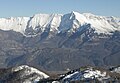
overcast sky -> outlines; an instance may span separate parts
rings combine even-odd
[[[80,13],[91,13],[104,16],[115,16],[120,17],[120,0],[0,0],[0,17],[9,17],[14,16],[12,17],[21,16],[32,16],[33,14],[40,13],[47,13],[49,14],[54,13],[58,13],[63,14],[68,13],[72,11],[76,11]]]

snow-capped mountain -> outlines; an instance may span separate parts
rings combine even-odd
[[[120,30],[120,18],[118,18],[111,16],[112,17],[99,16],[88,13],[84,13],[82,14],[73,11],[73,12],[67,14],[61,15],[63,14],[37,14],[33,16],[29,17],[19,17],[13,18],[15,17],[7,18],[1,18],[0,21],[0,67],[11,67],[16,65],[17,66],[22,64],[33,65],[37,66],[39,68],[43,67],[41,68],[48,70],[57,70],[55,71],[62,70],[66,70],[68,67],[69,69],[76,68],[86,65],[99,66],[114,66],[119,65],[120,61]]]
[[[74,33],[74,32],[78,31],[81,27],[82,26],[88,24],[92,25],[91,26],[91,28],[95,29],[95,32],[99,34],[100,33],[110,34],[110,32],[112,32],[116,30],[120,30],[120,18],[112,17],[99,16],[88,13],[85,13],[81,14],[77,12],[73,12],[75,11],[72,12],[67,14],[61,15],[63,14],[35,14],[34,16],[30,17],[19,17],[13,18],[15,17],[7,18],[0,18],[0,29],[5,30],[11,30],[22,33],[23,34],[28,36],[31,35],[37,35],[38,33],[40,34],[46,31],[46,30],[50,30],[49,31],[54,33],[54,34],[67,31],[68,32]]]
[[[0,21],[0,29],[3,30],[12,30],[18,32],[24,33],[25,29],[26,29],[27,23],[29,19],[28,17],[19,17],[13,18],[15,17],[12,17],[8,18],[1,18]]]
[[[45,79],[49,77],[49,76],[41,71],[38,70],[38,69],[25,65],[20,65],[22,66],[12,67],[14,68],[9,68],[3,72],[3,75],[0,74],[1,75],[0,79],[0,83],[9,83],[7,82],[12,83],[36,83],[42,79]]]

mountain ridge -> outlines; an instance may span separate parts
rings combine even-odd
[[[79,28],[83,25],[87,24],[91,24],[91,27],[95,29],[95,30],[98,34],[100,33],[111,34],[109,33],[116,30],[120,30],[120,18],[112,17],[98,16],[93,14],[87,13],[80,14],[80,13],[72,11],[71,13],[65,14],[36,14],[31,17],[15,17],[15,18],[13,17],[5,19],[6,18],[0,18],[0,29],[5,30],[11,30],[22,33],[23,34],[27,36],[32,35],[37,35],[38,33],[42,33],[48,28],[50,29],[50,33],[51,32],[57,33],[67,31],[72,33],[77,32],[75,31],[79,29],[77,28]]]
[[[109,17],[109,20],[107,17],[92,15],[87,14],[86,18],[83,14],[80,14],[76,12],[72,12],[64,15],[54,14],[50,15],[46,14],[38,14],[32,17],[28,18],[15,18],[17,19],[12,18],[7,20],[7,22],[4,18],[4,23],[1,19],[0,28],[1,26],[2,30],[0,30],[0,67],[10,67],[24,64],[28,65],[33,66],[51,71],[65,70],[69,68],[70,69],[76,68],[82,66],[89,65],[93,66],[104,67],[115,66],[120,64],[120,42],[119,19],[118,19],[114,17]],[[11,30],[14,26],[15,30]],[[19,31],[23,31],[23,33],[21,32],[16,32]]]

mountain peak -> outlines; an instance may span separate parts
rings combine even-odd
[[[70,12],[74,14],[79,14],[79,12],[74,11]]]
[[[80,24],[84,24],[86,22],[87,24],[87,20],[86,17],[78,12],[72,11],[71,14],[72,17],[73,15],[75,20],[76,19]]]
[[[76,17],[77,19],[83,19],[84,18],[85,19],[84,15],[83,15],[78,12],[72,11],[71,14],[72,15]],[[81,17],[82,17],[83,18],[81,18]]]

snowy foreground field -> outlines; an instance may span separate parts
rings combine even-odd
[[[93,82],[98,83],[119,83],[120,81],[120,67],[113,67],[109,69],[104,69],[92,67],[88,66],[89,67],[83,67],[73,70],[69,71],[65,71],[68,73],[64,73],[58,74],[53,73],[55,74],[49,73],[45,73],[41,71],[39,71],[39,70],[32,67],[30,67],[26,65],[24,65],[20,66],[6,69],[0,69],[0,83],[75,83],[73,82],[78,83],[88,83],[90,82],[95,83]]]

